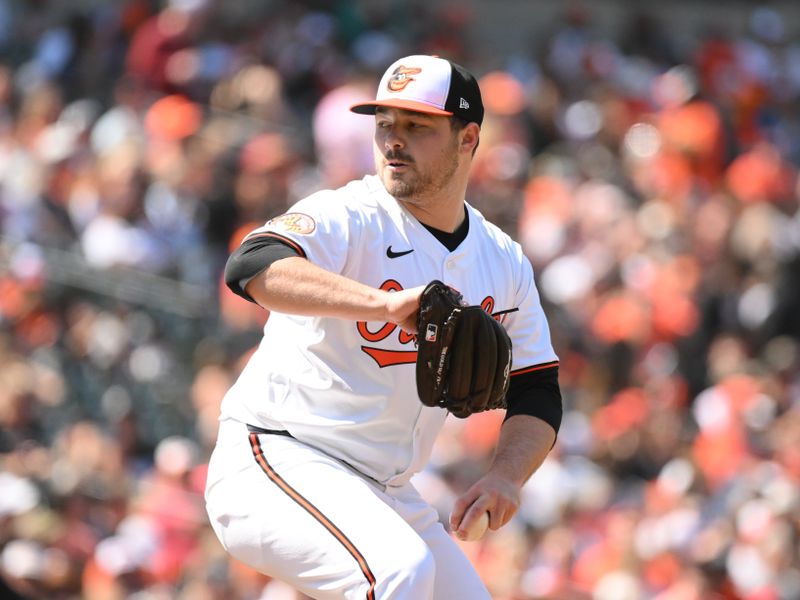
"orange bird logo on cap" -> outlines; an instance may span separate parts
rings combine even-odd
[[[390,91],[398,92],[404,89],[410,82],[414,80],[412,76],[421,72],[422,68],[411,68],[400,65],[393,72],[391,77],[389,78],[387,86]]]

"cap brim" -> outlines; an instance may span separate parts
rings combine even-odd
[[[415,101],[398,99],[392,99],[394,100],[375,101],[357,104],[350,107],[350,110],[355,113],[369,115],[374,115],[378,107],[386,107],[397,108],[411,111],[440,116],[453,116],[452,112],[443,110],[425,103]]]

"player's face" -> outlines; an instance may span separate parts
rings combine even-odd
[[[376,115],[375,145],[374,145],[376,169],[388,192],[396,198],[409,201],[434,195],[449,184],[458,167],[459,161],[457,132],[450,127],[450,118],[392,108],[379,108]]]

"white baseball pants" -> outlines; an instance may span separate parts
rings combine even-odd
[[[263,573],[286,582],[315,599],[382,600],[487,600],[491,597],[472,566],[439,521],[436,511],[421,498],[411,483],[399,488],[385,488],[331,457],[292,438],[280,435],[250,433],[244,424],[229,420],[221,422],[217,445],[210,459],[206,496],[207,511],[212,526],[223,546],[232,556]]]

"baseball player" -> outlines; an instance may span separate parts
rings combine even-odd
[[[557,379],[558,364],[529,263],[518,245],[464,201],[469,173],[480,135],[483,107],[477,81],[465,68],[437,56],[406,56],[391,65],[380,80],[376,100],[352,107],[355,113],[373,115],[376,174],[302,199],[287,212],[250,233],[228,261],[225,280],[233,291],[271,311],[262,341],[222,403],[218,440],[210,461],[206,495],[207,512],[218,538],[232,556],[314,598],[381,599],[488,599],[490,594],[452,537],[411,483],[411,476],[424,467],[448,411],[421,405],[415,385],[416,321],[421,292],[428,282],[437,278],[498,319],[514,344],[505,418],[490,469],[454,503],[449,527],[461,536],[488,512],[490,529],[502,528],[518,510],[520,489],[552,448],[561,418],[561,399]]]

